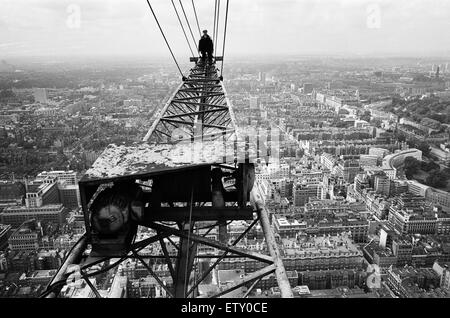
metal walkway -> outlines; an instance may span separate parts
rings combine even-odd
[[[189,76],[183,80],[182,84],[177,89],[167,103],[159,113],[158,117],[144,138],[144,142],[155,143],[168,143],[179,142],[184,139],[189,140],[203,140],[207,139],[212,140],[225,135],[230,138],[236,131],[236,124],[233,112],[229,102],[226,96],[226,90],[218,74],[215,62],[204,62],[199,60],[191,71]],[[198,59],[192,59],[194,62]]]

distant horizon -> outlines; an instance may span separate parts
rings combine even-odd
[[[431,0],[240,0],[230,0],[228,28],[225,53],[226,57],[235,58],[258,56],[359,56],[378,57],[389,56],[423,57],[450,56],[450,18],[450,1]],[[48,57],[106,57],[147,56],[155,58],[169,57],[169,52],[145,0],[2,0],[2,10],[0,14],[0,59]],[[177,59],[186,59],[191,54],[170,1],[164,0],[150,0]],[[193,34],[187,33],[194,52],[201,28],[213,33],[214,1],[195,0],[199,21],[197,26],[190,0],[183,1]],[[224,21],[226,1],[222,1],[217,48],[218,55],[222,54]]]
[[[226,56],[226,60],[232,61],[247,60],[276,60],[281,63],[283,59],[341,59],[345,60],[360,59],[398,59],[435,60],[450,61],[450,53],[442,52],[437,52],[428,54],[398,53],[387,53],[366,54],[348,53],[314,53],[270,54],[242,55],[236,54],[230,54]],[[33,63],[34,62],[44,62],[49,63],[70,62],[96,60],[102,59],[106,62],[110,60],[118,60],[123,62],[137,60],[147,60],[150,62],[156,62],[173,63],[173,60],[168,51],[166,54],[162,53],[158,54],[144,54],[140,53],[130,54],[86,54],[36,55],[24,56],[0,55],[0,62],[4,61],[8,63],[17,62]],[[177,57],[178,62],[181,64],[189,63],[190,55],[183,57]]]

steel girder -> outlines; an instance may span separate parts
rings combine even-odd
[[[213,298],[222,296],[242,286],[250,286],[253,282],[252,289],[258,280],[277,271],[277,263],[270,256],[235,247],[258,222],[260,218],[259,216],[231,244],[225,244],[219,241],[206,237],[209,231],[201,235],[195,234],[192,227],[183,227],[179,229],[156,222],[152,222],[146,225],[158,234],[146,239],[132,244],[128,253],[106,257],[87,255],[83,255],[86,247],[86,237],[83,238],[69,254],[64,264],[58,271],[54,278],[47,288],[50,292],[46,297],[57,297],[68,276],[66,272],[68,265],[79,264],[80,268],[80,279],[84,280],[91,289],[95,297],[101,297],[96,287],[87,279],[96,275],[92,273],[92,269],[103,263],[107,270],[113,269],[127,259],[136,259],[146,268],[149,273],[164,290],[169,297],[196,297],[195,292],[211,271],[226,257],[240,258],[248,258],[267,264],[256,272],[245,275],[241,280],[212,296]],[[157,275],[148,261],[155,259],[165,260],[173,281],[173,289],[169,288]],[[215,260],[199,279],[194,273],[194,281],[190,281],[194,259],[210,258]],[[144,248],[159,242],[163,255],[144,255],[140,253]],[[219,251],[212,254],[198,255],[196,250],[199,245],[209,246]],[[174,245],[178,251],[178,255],[169,253],[164,239],[168,239],[170,243]],[[174,244],[170,237],[179,237],[181,245]],[[109,261],[119,259],[111,265]],[[101,273],[106,272],[101,269]]]
[[[81,275],[97,298],[100,294],[87,278],[93,275],[86,272],[93,266],[115,258],[120,259],[116,263],[106,266],[106,270],[112,268],[129,258],[138,259],[166,292],[169,297],[195,297],[195,291],[200,284],[222,259],[229,257],[240,257],[252,259],[268,264],[261,269],[244,277],[237,283],[213,296],[220,297],[244,285],[250,286],[246,296],[264,276],[275,273],[282,297],[289,298],[293,296],[269,220],[269,213],[260,202],[259,195],[255,186],[250,196],[258,216],[242,234],[235,238],[231,244],[207,238],[209,231],[200,235],[195,233],[195,222],[201,221],[201,217],[192,219],[191,222],[183,222],[178,225],[179,229],[161,224],[158,220],[150,221],[145,226],[154,230],[157,234],[145,240],[132,244],[127,254],[104,257],[84,254],[87,242],[86,237],[71,251],[63,265],[47,288],[47,297],[57,297],[67,276],[66,271],[69,264],[81,264]],[[214,64],[198,62],[190,74],[177,89],[158,115],[143,141],[151,144],[166,143],[175,143],[184,140],[190,141],[194,140],[237,139],[237,130],[234,114],[223,83]],[[258,221],[262,226],[268,245],[270,256],[240,249],[235,247],[248,232]],[[174,285],[172,291],[164,284],[145,259],[164,260],[167,264]],[[215,259],[207,270],[198,279],[194,273],[194,282],[190,281],[194,260],[200,258]],[[162,255],[143,255],[139,253],[146,247],[159,241]],[[200,255],[196,253],[199,245],[209,246],[222,253]],[[174,246],[178,253],[172,256],[168,251],[165,240]],[[180,244],[176,244],[171,238],[178,237]],[[89,219],[86,219],[86,229],[89,233]],[[82,194],[83,205],[87,204],[86,199]]]
[[[227,139],[236,133],[236,124],[230,101],[226,96],[226,91],[219,75],[215,63],[209,63],[199,62],[191,69],[190,74],[177,89],[165,105],[159,112],[155,121],[144,138],[144,142],[155,143],[175,143],[181,140],[212,140],[226,136]]]

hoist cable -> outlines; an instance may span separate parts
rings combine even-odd
[[[214,38],[215,42],[214,46],[214,50],[216,53],[215,57],[216,55],[217,57],[217,39],[219,34],[219,30],[220,12],[220,0],[216,0],[218,1],[217,10],[217,19],[216,21],[217,25],[215,29],[216,34],[215,34]]]
[[[164,33],[162,29],[158,19],[149,1],[150,0],[147,0],[148,5],[156,21],[162,35],[169,50],[178,69],[183,78],[185,78],[183,72],[182,72],[180,67],[170,46]]]
[[[224,32],[223,49],[222,56],[221,73],[221,77],[223,73],[224,58],[225,50],[226,36],[227,32],[228,14],[229,4],[229,0],[227,0],[226,10],[225,25]]]
[[[214,41],[216,37],[215,35],[216,31],[216,27],[217,11],[217,0],[215,0],[215,7],[214,16],[213,27],[213,31],[212,36]],[[216,52],[215,50],[215,46],[214,48],[214,52]]]
[[[191,51],[192,56],[195,57],[195,54],[194,54],[190,43],[184,27],[183,25],[177,9],[175,5],[173,0],[171,0],[172,4],[176,14],[181,27],[186,40],[190,51]]]
[[[195,16],[195,17],[197,24],[200,37],[202,36],[201,30],[199,24],[199,22],[196,9],[195,5],[194,0],[192,0],[192,4]]]
[[[181,0],[179,0],[179,2],[180,4],[185,18],[192,37],[194,43],[194,47],[196,47],[198,52],[198,47],[197,42],[194,37],[191,26],[190,25],[188,18],[184,9],[184,7]]]

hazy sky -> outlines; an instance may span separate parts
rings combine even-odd
[[[229,20],[226,51],[231,55],[270,54],[378,54],[389,53],[411,55],[445,52],[450,56],[450,0],[444,0],[234,0],[230,0]],[[67,55],[168,55],[167,49],[145,0],[0,0],[0,58],[11,56]],[[151,0],[163,28],[178,58],[187,58],[189,51],[170,0]],[[198,11],[201,29],[213,30],[214,0],[194,0]],[[182,0],[191,22],[197,41],[198,33],[193,14],[191,0]],[[226,0],[222,0],[221,18],[224,17]],[[179,0],[174,0],[179,9]],[[224,25],[221,20],[221,32]]]

